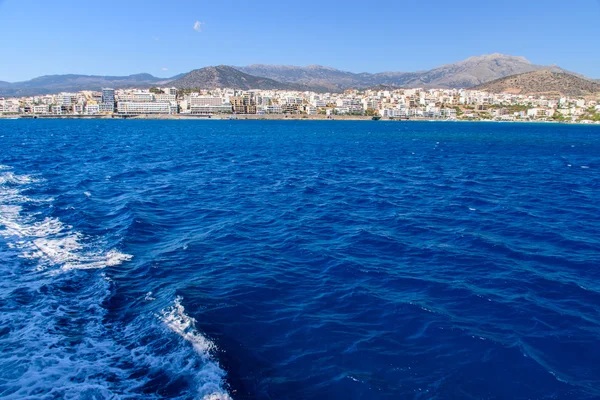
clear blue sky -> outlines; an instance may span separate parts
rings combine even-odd
[[[600,79],[600,0],[557,1],[553,0],[449,1],[430,0],[426,2],[395,0],[363,1],[311,1],[287,2],[279,0],[241,1],[180,0],[174,1],[122,0],[83,1],[17,0],[0,0],[0,80],[13,82],[47,74],[78,73],[82,74],[123,75],[146,72],[163,78],[213,64],[244,65],[254,63],[306,65],[320,64],[356,72],[411,71],[426,69],[481,54],[500,53],[523,56],[537,64],[553,64]]]

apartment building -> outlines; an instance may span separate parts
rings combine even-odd
[[[111,88],[103,88],[102,91],[101,102],[99,106],[99,112],[108,113],[113,113],[115,109],[115,90]]]
[[[44,105],[34,105],[32,108],[32,112],[35,114],[48,114],[50,111],[50,106],[46,104],[42,104]]]
[[[241,96],[234,96],[230,97],[230,101],[232,105],[233,111],[234,113],[243,114],[256,114],[256,105],[252,96],[248,95]]]
[[[119,114],[133,115],[138,114],[177,114],[177,104],[168,102],[127,102],[119,101],[117,108]]]
[[[92,115],[100,113],[100,106],[101,105],[97,104],[88,103],[85,107],[85,114]]]

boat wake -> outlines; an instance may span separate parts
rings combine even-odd
[[[202,361],[204,366],[195,378],[200,397],[206,400],[232,400],[227,392],[222,389],[225,373],[220,367],[217,362],[212,359],[211,352],[215,350],[215,344],[196,331],[195,324],[195,320],[187,315],[181,302],[182,298],[177,296],[173,305],[163,310],[158,316],[160,319],[170,330],[178,335],[191,345]]]
[[[225,373],[211,355],[215,345],[196,331],[194,320],[186,314],[180,299],[156,314],[143,315],[129,323],[109,322],[109,311],[104,306],[113,296],[117,288],[103,270],[132,260],[132,256],[114,249],[104,250],[102,239],[84,235],[55,217],[41,218],[39,208],[47,208],[52,199],[31,195],[42,181],[32,176],[15,174],[10,167],[0,166],[0,236],[8,250],[0,255],[0,307],[0,347],[4,350],[0,364],[0,397],[8,399],[70,398],[110,399],[163,398],[166,386],[170,398],[193,398],[212,400],[231,400],[223,386]],[[177,383],[183,379],[185,384]]]

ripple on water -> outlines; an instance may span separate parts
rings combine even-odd
[[[0,392],[3,397],[110,398],[278,398],[598,398],[599,377],[600,231],[597,202],[600,186],[594,171],[600,160],[600,137],[596,127],[527,124],[490,124],[209,121],[0,121],[0,162],[9,166],[0,167],[0,332]]]

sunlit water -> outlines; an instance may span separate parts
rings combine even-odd
[[[527,399],[600,398],[600,127],[529,124],[444,123],[199,121],[0,121],[0,397],[10,399],[162,399],[434,399],[461,398]]]

